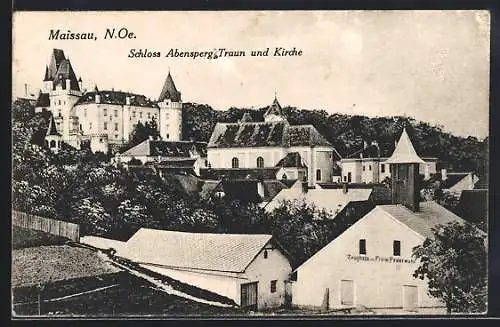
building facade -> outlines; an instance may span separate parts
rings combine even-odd
[[[99,90],[97,86],[91,91],[82,90],[82,78],[77,79],[71,63],[62,50],[54,48],[49,64],[46,68],[43,82],[45,87],[40,92],[35,106],[37,111],[47,110],[51,112],[54,118],[57,132],[60,136],[60,140],[76,148],[81,148],[84,144],[88,144],[93,152],[101,151],[106,152],[111,148],[117,147],[128,142],[135,127],[139,122],[144,123],[155,120],[162,139],[167,140],[177,141],[182,139],[182,103],[181,94],[176,88],[172,77],[169,71],[157,101],[152,100],[143,95],[113,90]]]

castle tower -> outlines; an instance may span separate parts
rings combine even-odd
[[[182,106],[181,93],[176,88],[172,77],[169,71],[158,99],[159,113],[159,119],[158,124],[161,138],[164,140],[168,140],[175,141],[182,140]]]
[[[58,133],[55,121],[53,116],[51,116],[48,129],[45,137],[45,141],[48,148],[55,153],[57,153],[61,148],[61,135]]]
[[[71,110],[82,95],[80,84],[72,67],[70,60],[66,58],[63,50],[59,49],[53,49],[49,66],[46,66],[44,80],[44,93],[48,94],[50,106],[47,108],[57,119],[61,121],[62,130],[60,131],[64,140],[69,139],[70,134],[74,127],[74,123],[75,119],[71,116]]]
[[[419,211],[420,194],[419,193],[419,165],[425,162],[417,155],[417,154],[409,137],[406,131],[406,128],[404,128],[400,138],[392,155],[386,162],[391,165],[392,175],[391,174],[392,184],[392,204],[402,204],[414,212]]]
[[[265,122],[286,121],[286,118],[282,111],[282,108],[275,95],[275,98],[273,102],[269,107],[266,112],[265,111],[264,118]]]

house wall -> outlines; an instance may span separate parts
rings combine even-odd
[[[247,268],[244,275],[250,281],[258,281],[258,310],[267,308],[278,307],[284,304],[285,294],[285,281],[287,281],[292,270],[290,263],[286,256],[278,249],[274,248],[273,250],[267,249],[267,258],[264,258],[264,250],[262,250]],[[271,293],[271,281],[276,280],[276,292]],[[272,248],[269,244],[264,248]]]
[[[348,177],[349,171],[351,174],[351,183],[360,183],[361,181],[361,161],[359,160],[341,160],[342,180],[342,181],[347,182],[348,182]]]
[[[474,189],[475,182],[477,182],[477,178],[476,176],[472,174],[468,174],[468,175],[464,177],[464,178],[454,185],[448,189],[448,191],[454,193],[459,194],[464,190],[470,190]]]
[[[372,308],[403,308],[403,285],[418,286],[418,307],[442,307],[441,303],[427,294],[427,281],[414,278],[412,275],[419,263],[410,262],[412,248],[422,243],[424,238],[387,214],[381,208],[377,207],[356,223],[312,257],[297,269],[297,280],[292,285],[293,294],[292,303],[299,306],[321,307],[326,288],[329,288],[329,302],[331,308],[337,308],[342,306],[340,285],[342,280],[352,280],[354,285],[354,305]],[[393,240],[401,240],[401,257],[393,257]],[[359,254],[359,239],[366,239],[366,257]],[[408,261],[403,263],[394,262],[395,258],[400,258]],[[383,260],[393,260],[389,263]]]
[[[370,159],[363,159],[361,162],[361,183],[375,183],[379,182],[379,164],[378,160]]]
[[[257,168],[257,159],[260,155],[264,160],[264,167],[274,167],[278,162],[278,161],[284,157],[286,153],[284,148],[280,147],[262,147],[240,148],[211,148],[207,149],[207,158],[212,168],[232,168],[232,158],[237,157],[239,161],[239,168]]]
[[[314,171],[310,172],[313,176],[316,183],[332,182],[333,166],[333,149],[321,147],[321,148],[315,147],[317,148],[313,148],[313,155],[316,157]],[[321,170],[321,178],[319,181],[316,177],[316,172],[318,169]]]

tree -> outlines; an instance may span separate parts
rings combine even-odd
[[[146,140],[151,137],[155,140],[159,139],[160,137],[159,129],[156,121],[153,116],[152,120],[147,122],[143,124],[143,123],[139,121],[132,132],[130,141],[125,147],[130,148]]]
[[[427,278],[429,285],[429,294],[443,301],[446,305],[448,313],[457,312],[463,313],[480,312],[485,312],[487,303],[487,256],[484,233],[468,222],[461,223],[455,222],[444,225],[440,225],[433,229],[434,238],[428,238],[420,245],[413,249],[413,256],[420,260],[420,264],[412,276],[422,279]]]

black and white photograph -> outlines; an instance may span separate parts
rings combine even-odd
[[[486,10],[349,10],[265,11],[16,11],[12,18],[12,81],[11,126],[12,188],[11,319],[108,318],[334,317],[433,316],[487,315],[488,311],[488,224],[490,72],[490,12]]]

